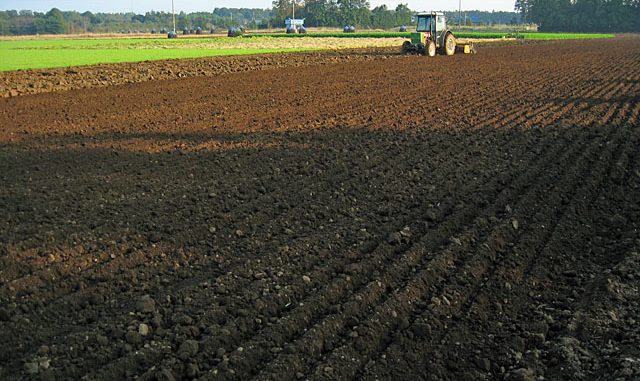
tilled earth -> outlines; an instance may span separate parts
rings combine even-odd
[[[1,98],[0,102],[0,379],[286,380],[361,379],[638,379],[640,367],[640,37],[603,40],[486,47],[478,55],[428,58],[369,52],[366,58],[325,59],[293,67],[285,62],[258,70]]]
[[[254,55],[250,57],[237,56],[138,62],[137,63],[105,64],[64,68],[37,69],[0,72],[0,97],[8,97],[46,92],[92,88],[151,81],[192,77],[204,77],[231,73],[280,68],[294,68],[302,66],[344,62],[353,62],[383,59],[397,55],[398,49],[356,49],[332,51],[297,53],[285,53]],[[201,96],[206,95],[195,90],[192,96]]]

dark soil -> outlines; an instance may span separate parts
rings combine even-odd
[[[268,55],[273,64],[241,72],[18,96],[0,100],[0,379],[159,379],[315,379],[508,379],[638,379],[640,368],[640,37],[485,48],[478,55],[428,58],[370,51],[365,55],[318,54],[318,61],[291,66],[290,55]],[[171,63],[188,68],[198,60]]]
[[[318,65],[343,62],[358,62],[398,57],[399,48],[363,48],[345,50],[251,55],[140,62],[134,63],[110,64],[74,67],[0,72],[0,98],[47,92],[102,87],[151,81],[195,77],[208,77],[240,72],[280,68],[294,68],[311,65]],[[498,46],[525,44],[532,45],[538,41],[506,41],[500,42],[480,43],[476,45],[494,48]],[[205,95],[195,92],[192,96]]]
[[[195,77],[208,77],[238,72],[280,68],[293,68],[310,65],[316,65],[341,62],[354,62],[376,60],[397,56],[398,49],[386,48],[384,49],[357,49],[349,50],[267,54],[243,56],[217,57],[115,64],[108,64],[74,67],[0,72],[0,97],[7,97],[55,91],[102,87],[151,81]],[[206,95],[195,92],[191,96]]]

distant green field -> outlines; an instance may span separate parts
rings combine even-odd
[[[365,46],[386,46],[394,42],[386,38],[409,38],[410,33],[392,32],[366,32],[350,33],[334,32],[324,33],[301,34],[251,34],[241,38],[216,37],[167,39],[163,38],[119,38],[0,40],[0,71],[27,69],[63,67],[109,63],[115,63],[202,57],[317,50],[324,49],[354,48]],[[594,38],[609,38],[614,36],[610,34],[580,34],[461,32],[456,33],[456,37],[480,39],[519,38],[538,40],[575,39]],[[360,44],[367,39],[374,40],[373,45]],[[327,38],[319,43],[315,38]],[[345,42],[339,45],[334,41]],[[312,37],[306,39],[299,37]]]
[[[454,32],[457,37],[462,38],[487,39],[514,38],[520,38],[534,40],[557,40],[580,39],[609,38],[613,38],[614,34],[588,34],[566,33],[524,33],[510,32],[506,33],[496,32]],[[271,34],[256,34],[246,35],[245,38],[258,37],[290,38],[301,37],[329,37],[352,38],[410,38],[410,32],[358,32],[354,33],[332,32],[322,32],[320,33],[294,34],[277,33]]]
[[[589,34],[567,33],[521,33],[517,36],[521,36],[526,39],[539,40],[559,40],[582,39],[591,39],[612,38],[616,36],[613,34]]]
[[[509,33],[489,32],[461,32],[456,34],[456,36],[462,38],[486,38],[490,39],[501,38],[519,38],[533,40],[560,40],[583,39],[592,39],[611,38],[616,37],[612,34],[588,34],[566,33],[521,33],[513,32]]]
[[[241,39],[215,38],[206,39],[82,39],[38,40],[10,40],[0,41],[0,71],[8,71],[22,69],[49,68],[100,64],[105,63],[137,62],[141,61],[236,55],[295,51],[312,50],[304,48],[268,47],[256,47],[256,43],[249,46],[241,43]]]

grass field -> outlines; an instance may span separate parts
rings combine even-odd
[[[321,32],[301,35],[280,33],[247,35],[243,38],[214,37],[169,39],[163,38],[64,38],[56,39],[44,38],[0,40],[0,71],[8,71],[24,69],[50,68],[110,63],[133,62],[156,60],[268,53],[331,49],[395,46],[400,46],[403,40],[409,37],[410,33],[390,32],[362,32],[349,34],[340,32]],[[456,33],[457,37],[468,39],[488,39],[519,38],[540,40],[594,38],[608,38],[614,35],[601,34],[498,33],[492,32],[466,32]]]
[[[515,32],[509,33],[483,32],[462,32],[455,35],[464,38],[521,38],[531,40],[560,40],[583,39],[592,39],[611,38],[616,37],[612,34],[590,34],[568,33],[537,33],[539,32],[531,33],[519,33]]]
[[[281,45],[267,45],[261,47],[256,44],[228,44],[216,43],[218,39],[213,38],[205,40],[131,39],[39,40],[22,40],[0,41],[0,71],[8,71],[22,69],[47,68],[86,65],[106,63],[135,62],[153,60],[192,58],[211,56],[220,56],[309,50],[313,48],[297,47],[285,47]]]
[[[256,36],[252,38],[232,38],[215,36],[202,38],[180,38],[171,40],[164,38],[96,38],[74,39],[65,38],[55,39],[10,39],[0,40],[0,71],[8,71],[22,69],[49,68],[97,64],[102,63],[137,62],[141,61],[233,55],[335,49],[395,46],[401,46],[402,38],[368,38],[348,39],[336,37],[326,37],[321,39],[303,36],[295,39],[285,39],[266,36]]]

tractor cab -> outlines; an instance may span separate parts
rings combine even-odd
[[[445,44],[446,33],[450,33],[447,28],[445,15],[443,13],[435,12],[431,12],[429,13],[426,12],[417,14],[417,19],[416,32],[411,34],[411,42],[414,44],[421,44],[425,47],[428,43],[428,41],[433,41],[438,49],[441,49]]]

